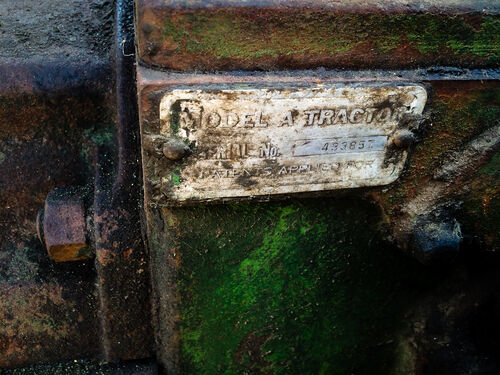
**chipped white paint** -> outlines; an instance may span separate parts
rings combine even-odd
[[[179,137],[192,146],[193,153],[181,161],[172,164],[157,177],[161,184],[163,197],[174,201],[203,200],[329,190],[389,184],[397,179],[402,170],[407,154],[405,150],[397,150],[392,144],[392,138],[404,113],[421,114],[427,98],[425,89],[418,85],[365,85],[322,86],[311,88],[250,89],[238,88],[217,91],[189,90],[174,90],[165,94],[160,105],[161,135]]]

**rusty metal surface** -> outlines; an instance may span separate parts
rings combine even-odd
[[[279,6],[289,8],[300,7],[317,7],[326,9],[345,10],[357,10],[374,11],[378,10],[395,11],[413,10],[430,11],[466,12],[471,10],[488,12],[496,9],[496,2],[493,0],[387,0],[354,0],[350,1],[326,0],[254,0],[250,1],[230,0],[138,0],[142,3],[148,6],[160,7],[185,8],[207,8],[219,6],[246,7],[250,5],[258,7],[273,6]]]
[[[94,290],[95,275],[92,264],[82,263],[71,266],[52,264],[46,251],[37,239],[34,219],[39,209],[43,208],[45,197],[53,187],[76,185],[83,183],[91,166],[85,158],[86,145],[96,125],[105,124],[110,113],[106,105],[107,95],[104,89],[82,90],[69,93],[59,86],[41,95],[22,92],[0,95],[0,167],[2,171],[0,178],[0,296],[0,367],[11,367],[73,358],[77,356],[98,356],[98,336],[92,333],[98,329],[97,318],[97,306]]]
[[[109,80],[109,68],[91,69],[77,77],[83,70],[81,65],[72,64],[58,70],[25,61],[21,64],[2,61],[2,70],[14,78],[0,81],[0,203],[0,367],[14,367],[35,363],[69,360],[76,357],[99,357],[99,337],[93,333],[98,330],[97,303],[94,284],[95,274],[92,263],[85,262],[72,265],[56,265],[50,260],[46,251],[37,239],[34,218],[44,205],[45,197],[55,186],[81,185],[90,174],[91,163],[87,158],[88,147],[94,132],[105,126],[110,114],[106,84]]]
[[[223,244],[231,256],[256,244],[252,236],[265,236],[263,243],[277,246],[282,234],[297,232],[296,238],[286,238],[282,245],[291,251],[302,246],[307,255],[314,240],[318,222],[344,231],[343,217],[327,212],[323,218],[316,218],[316,211],[328,211],[321,201],[267,209],[257,204],[251,216],[247,208],[219,204],[218,208],[147,209],[151,247],[158,250],[151,266],[143,238],[140,158],[135,91],[131,1],[117,1],[117,39],[112,40],[113,1],[103,0],[43,0],[36,2],[9,1],[0,3],[0,288],[0,368],[7,368],[85,358],[113,361],[151,356],[155,332],[161,359],[176,368],[182,344],[178,313],[192,279],[185,271],[179,252],[208,278],[194,285],[194,290],[224,275],[205,273],[203,261],[218,259],[190,250]],[[447,278],[450,284],[430,291],[434,295],[422,301],[422,309],[410,308],[412,327],[402,342],[406,356],[400,367],[418,375],[438,367],[442,373],[466,373],[478,368],[497,370],[497,343],[489,332],[498,337],[498,318],[498,221],[500,187],[498,173],[499,70],[471,70],[432,68],[427,70],[372,72],[322,70],[281,73],[186,74],[153,72],[142,67],[139,73],[141,121],[149,126],[160,128],[160,100],[171,87],[203,84],[272,84],[280,82],[308,85],[354,81],[419,82],[428,89],[430,100],[425,122],[415,138],[401,133],[396,144],[412,148],[406,169],[399,180],[387,187],[356,190],[348,194],[376,201],[382,213],[382,234],[419,259],[433,259],[436,252],[462,256],[456,278]],[[414,1],[381,2],[291,1],[258,1],[254,3],[230,1],[181,1],[139,0],[139,51],[143,63],[184,70],[283,69],[324,66],[363,67],[429,66],[433,64],[484,67],[498,67],[498,2]],[[86,186],[90,197],[84,210],[91,212],[89,242],[96,252],[95,261],[82,260],[68,264],[52,262],[36,237],[35,217],[53,187]],[[255,365],[268,365],[261,355],[262,338],[251,333],[244,337],[233,358],[242,365],[247,352]],[[92,373],[97,367],[80,364],[19,370],[37,373]],[[353,253],[363,248],[364,224],[346,209],[345,213],[361,236],[347,236]],[[266,291],[265,278],[250,277],[233,289],[236,303],[247,286]],[[159,150],[162,155],[176,161],[190,152],[172,142]],[[376,284],[389,273],[371,265],[393,263],[370,263]],[[151,307],[149,272],[152,265],[156,290]],[[312,227],[298,228],[304,207]],[[78,203],[68,217],[81,217],[81,207]],[[343,231],[336,250],[346,249]],[[450,361],[448,353],[462,357],[464,361]],[[151,328],[151,309],[155,315],[156,332]],[[331,31],[336,31],[339,43],[332,43]],[[272,212],[275,227],[265,221]],[[212,350],[211,343],[194,356]],[[215,321],[215,337],[219,337],[219,321]],[[231,335],[237,325],[224,326]],[[223,256],[218,266],[231,264]],[[315,197],[343,194],[322,192]],[[259,252],[266,263],[269,251]],[[416,29],[411,28],[410,17],[415,17]],[[260,231],[247,230],[256,222]],[[471,325],[461,324],[473,314]],[[454,264],[447,257],[446,270]],[[146,190],[155,188],[146,181]],[[106,370],[123,368],[110,365]],[[200,225],[200,218],[210,218]]]
[[[106,204],[113,211],[98,224],[107,228],[108,235],[99,244],[113,250],[116,241],[122,241],[123,259],[107,267],[108,271],[97,273],[93,260],[68,263],[54,263],[36,237],[35,216],[44,205],[45,197],[55,187],[85,187],[91,192],[96,174],[96,150],[106,153],[106,163],[99,164],[99,176],[115,176],[114,163],[107,163],[127,148],[114,146],[115,138],[127,139],[130,129],[115,125],[116,98],[119,94],[114,93],[113,20],[113,2],[105,0],[85,1],[72,1],[2,2],[0,8],[0,190],[0,368],[24,366],[35,363],[59,362],[76,358],[117,359],[145,357],[148,352],[147,339],[134,342],[135,337],[151,337],[142,327],[149,327],[147,295],[146,273],[140,252],[142,240],[138,214],[137,190],[115,195],[113,204],[100,198],[99,210]],[[119,240],[114,221],[109,220],[113,215],[120,220],[126,215],[136,231],[122,230],[126,235]],[[136,155],[130,155],[121,170],[138,177]],[[132,184],[132,189],[139,189],[140,184],[121,172],[121,177]],[[132,195],[136,198],[132,203],[122,203]],[[133,215],[127,215],[126,204],[132,207]],[[117,50],[122,51],[122,40],[117,40]],[[127,13],[130,25],[132,13],[130,8]],[[133,76],[131,71],[123,71],[124,75]],[[90,237],[90,245],[95,246],[94,238]],[[116,345],[127,349],[115,350]],[[99,183],[99,188],[110,187]],[[127,81],[126,87],[135,86]]]
[[[144,64],[161,68],[187,71],[305,69],[318,67],[352,69],[384,69],[425,67],[439,65],[466,67],[494,67],[498,62],[498,18],[499,8],[497,3],[457,2],[384,2],[362,1],[349,2],[321,1],[300,2],[294,1],[258,1],[252,2],[216,1],[183,1],[139,0],[137,8],[138,59]]]
[[[457,186],[457,181],[466,181],[492,157],[500,148],[500,124],[497,123],[474,137],[466,143],[462,145],[461,149],[449,154],[427,182],[421,187],[418,192],[404,203],[401,208],[401,217],[395,221],[394,236],[402,247],[406,247],[424,262],[443,251],[458,251],[462,244],[464,235],[456,214],[460,207],[462,201],[451,198],[458,191],[463,190],[465,186]],[[492,199],[499,200],[498,193],[494,193]]]
[[[0,368],[25,366],[34,363],[43,363],[70,360],[76,357],[99,357],[99,336],[94,334],[99,330],[96,309],[97,300],[93,291],[95,276],[92,263],[64,264],[56,265],[48,259],[45,250],[38,246],[34,240],[2,248],[0,271]]]
[[[220,84],[241,83],[259,83],[272,82],[275,76],[281,77],[288,82],[295,83],[305,83],[316,84],[324,81],[339,82],[372,82],[376,81],[403,82],[438,81],[458,81],[498,80],[500,76],[500,68],[486,69],[467,69],[437,66],[428,68],[389,70],[356,70],[338,69],[328,70],[322,67],[306,70],[275,71],[269,72],[255,71],[251,72],[238,70],[239,71],[209,73],[185,72],[171,71],[167,72],[157,69],[152,69],[146,66],[141,66],[138,70],[138,79],[141,86],[162,87],[166,80],[172,85]]]
[[[446,82],[455,81],[453,85],[457,84],[457,78],[466,80],[487,78],[492,80],[499,75],[495,70],[462,72],[452,69],[438,69],[434,68],[427,71],[423,70],[418,71],[354,72],[344,71],[340,72],[319,70],[302,72],[298,71],[289,73],[277,72],[272,74],[266,73],[248,75],[243,72],[238,72],[226,74],[191,74],[163,73],[140,67],[138,74],[140,92],[139,96],[145,144],[143,150],[146,192],[148,197],[147,202],[154,205],[158,202],[151,198],[157,193],[162,194],[157,183],[158,177],[156,172],[158,165],[183,165],[182,162],[170,162],[164,158],[155,142],[148,142],[150,135],[159,134],[165,125],[161,120],[160,104],[163,96],[172,90],[189,88],[194,89],[205,86],[232,87],[227,85],[235,85],[243,83],[247,86],[252,85],[264,85],[268,87],[290,83],[314,86],[334,82],[338,83],[347,82],[430,82]],[[435,95],[432,88],[431,95]],[[428,110],[433,113],[432,107]]]
[[[0,56],[43,62],[57,62],[64,58],[95,60],[96,57],[107,58],[109,53],[108,45],[112,34],[113,9],[111,0],[40,0],[38,1],[3,1],[0,5]]]
[[[361,353],[364,347],[372,354],[382,346],[394,355],[394,368],[403,374],[422,375],[437,367],[447,374],[466,373],[472,369],[493,373],[498,369],[497,345],[487,327],[498,333],[496,305],[498,290],[498,204],[499,200],[498,157],[499,76],[496,70],[470,71],[439,68],[415,71],[307,71],[260,73],[239,72],[210,74],[166,73],[140,67],[138,71],[140,115],[142,129],[162,129],[161,102],[165,95],[178,88],[195,90],[204,84],[225,87],[237,84],[273,86],[285,82],[312,86],[336,82],[409,82],[422,84],[430,95],[405,168],[400,178],[388,186],[293,196],[281,201],[164,207],[154,205],[145,197],[155,292],[158,357],[170,373],[197,373],[216,374],[222,371],[267,371],[271,366],[284,373],[302,373],[300,366],[307,367],[312,351],[306,349],[298,357],[295,345],[310,336],[315,344],[318,338],[309,331],[329,312],[343,308],[327,308],[302,327],[290,332],[289,327],[304,317],[301,313],[283,327],[279,334],[269,328],[293,315],[291,302],[284,303],[280,314],[271,309],[297,291],[283,292],[282,280],[301,278],[307,264],[290,257],[291,271],[299,263],[299,275],[288,276],[284,259],[303,245],[305,254],[332,246],[329,255],[353,246],[346,257],[333,261],[345,275],[346,288],[334,300],[349,296],[357,270],[364,276],[369,269],[379,273],[367,284],[380,286],[389,275],[399,280],[388,282],[394,289],[389,299],[406,312],[400,315],[390,313],[390,328],[401,319],[404,330],[381,344],[359,345],[359,341],[367,335],[365,322],[376,325],[385,320],[372,317],[388,304],[378,302],[369,308],[364,298],[359,309],[353,307],[349,297],[345,314],[350,319],[360,319],[363,329],[358,336],[351,334],[354,324],[346,323],[338,313],[339,324],[328,323],[355,340],[354,356],[348,361],[349,350],[342,351],[335,363],[348,362],[338,373],[364,372],[352,370],[364,363],[371,373],[390,373],[372,359],[366,360]],[[399,249],[421,260],[431,260],[430,265],[414,264],[406,270],[410,257],[403,256],[389,265],[360,267],[347,271],[357,254],[382,238],[398,244]],[[377,221],[376,234],[362,244],[353,243],[368,232],[366,221],[353,219],[363,197],[376,202],[380,212],[373,207],[368,216]],[[160,159],[163,151],[153,143],[143,150],[146,193],[156,187],[148,181],[155,167],[146,154],[155,151]],[[339,346],[349,347],[334,330],[318,351],[338,340]],[[354,239],[342,239],[336,249],[331,238],[317,245],[329,232],[337,239],[344,234]],[[383,250],[375,256],[377,262],[392,253],[389,244],[381,242]],[[354,225],[348,229],[327,229],[338,220],[343,226],[350,217]],[[330,292],[340,286],[328,278],[339,273],[328,272],[326,289]],[[313,279],[318,280],[317,271],[324,257],[314,257]],[[407,305],[394,297],[405,284],[408,288],[404,293]],[[370,248],[360,259],[368,262],[375,249]],[[297,303],[313,293],[307,286]],[[318,359],[320,369],[330,354],[326,353]],[[347,202],[348,210],[338,210],[337,205]],[[402,133],[401,144],[413,143]],[[446,353],[461,357],[460,361],[451,360]],[[292,340],[282,343],[288,333]],[[325,292],[317,302],[325,301]],[[425,194],[428,188],[436,195]],[[309,211],[311,224],[306,224]]]
[[[97,288],[99,297],[102,344],[102,350],[105,360],[112,361],[149,357],[152,352],[153,338],[150,315],[151,311],[149,288],[148,254],[143,241],[141,222],[141,197],[140,152],[138,133],[138,120],[135,77],[135,62],[132,11],[134,1],[127,0],[116,2],[116,42],[115,46],[116,78],[115,94],[116,98],[115,142],[107,143],[96,148],[96,163],[93,206],[93,238],[96,257],[95,264],[98,280]]]
[[[495,81],[474,81],[451,84],[447,82],[433,82],[433,96],[434,108],[429,114],[429,122],[421,142],[415,148],[404,175],[388,192],[374,192],[372,197],[379,201],[387,216],[392,238],[399,242],[400,247],[422,260],[434,260],[443,256],[447,259],[456,255],[458,250],[468,249],[476,255],[484,251],[498,251],[500,247],[498,232],[498,217],[496,213],[500,195],[498,172],[498,144],[499,82]]]

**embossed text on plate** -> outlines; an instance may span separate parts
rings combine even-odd
[[[188,201],[282,194],[383,185],[393,182],[401,173],[407,154],[406,150],[398,149],[391,143],[395,133],[401,126],[401,120],[407,114],[417,115],[422,113],[427,97],[425,89],[419,85],[358,84],[354,85],[337,85],[290,89],[250,88],[233,88],[221,90],[173,90],[165,94],[160,103],[161,134],[142,136],[176,138],[190,147],[192,153],[179,161],[164,160],[165,168],[159,168],[155,183],[162,191],[162,201]]]

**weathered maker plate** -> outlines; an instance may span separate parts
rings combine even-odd
[[[181,90],[172,90],[162,98],[160,106],[161,134],[148,136],[180,139],[190,146],[192,153],[179,161],[162,160],[165,166],[155,183],[161,183],[162,201],[194,201],[351,188],[389,184],[397,179],[403,168],[407,152],[393,146],[393,138],[400,125],[401,119],[406,113],[421,114],[427,98],[425,89],[419,85],[335,85],[293,89],[269,89]]]

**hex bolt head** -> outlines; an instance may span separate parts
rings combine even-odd
[[[73,261],[85,259],[89,257],[90,253],[86,237],[86,224],[84,207],[82,198],[75,190],[67,189],[54,189],[47,195],[44,210],[38,213],[37,224],[38,237],[45,245],[49,255],[54,261],[59,262]]]
[[[190,150],[188,146],[180,139],[170,138],[163,145],[162,152],[165,157],[171,160],[179,160],[189,154]]]
[[[414,133],[409,130],[403,129],[405,130],[401,130],[397,131],[394,137],[393,141],[397,148],[406,148],[410,146],[414,143],[416,139]]]
[[[149,35],[154,29],[154,28],[151,24],[147,23],[143,23],[141,26],[141,29],[144,33]]]

